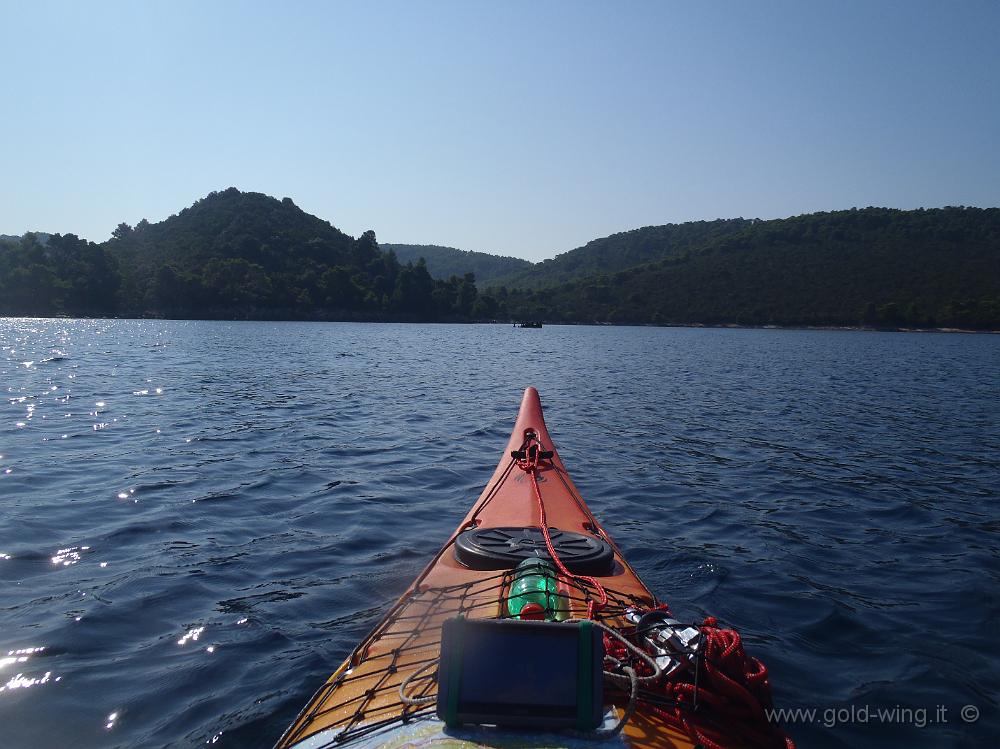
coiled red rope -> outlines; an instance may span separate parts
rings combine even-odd
[[[661,696],[674,704],[672,708],[665,708],[640,698],[644,708],[683,731],[695,742],[706,749],[726,749],[734,735],[740,737],[741,745],[763,749],[795,749],[794,742],[779,726],[768,719],[768,711],[772,706],[771,690],[766,667],[757,659],[745,653],[739,634],[735,630],[719,628],[714,617],[707,617],[699,628],[703,637],[704,645],[701,657],[702,672],[695,681],[666,680],[658,689],[663,689]],[[609,638],[605,638],[605,653],[619,660],[627,656],[625,649]],[[709,715],[726,729],[715,731],[696,717],[699,713]],[[640,674],[645,669],[642,663],[633,666]],[[692,712],[697,705],[699,712]]]

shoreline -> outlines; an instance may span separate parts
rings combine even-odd
[[[343,316],[327,318],[263,317],[209,317],[201,318],[145,316],[81,316],[59,315],[48,316],[26,315],[0,315],[0,320],[151,320],[186,322],[333,323],[390,324],[451,325],[496,325],[511,326],[514,321],[445,319],[441,320],[421,320],[403,316],[395,317],[387,315],[367,317],[359,316]],[[904,326],[896,327],[881,327],[857,325],[747,325],[732,323],[711,324],[707,323],[616,323],[596,321],[592,322],[543,322],[545,326],[625,327],[712,329],[755,330],[810,330],[856,332],[935,333],[962,334],[1000,334],[1000,329],[972,329],[952,327],[925,328]]]

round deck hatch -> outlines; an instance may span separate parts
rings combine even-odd
[[[469,568],[477,570],[496,570],[513,568],[524,559],[531,557],[550,559],[541,529],[534,527],[497,527],[470,529],[460,534],[456,540],[454,550],[457,560]],[[550,528],[550,535],[556,552],[563,564],[574,574],[602,576],[611,574],[614,568],[614,553],[610,545],[598,537]]]

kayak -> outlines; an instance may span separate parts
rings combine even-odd
[[[574,486],[547,430],[537,389],[529,387],[525,392],[509,442],[494,473],[470,511],[419,576],[318,691],[280,738],[275,749],[316,749],[339,746],[390,747],[436,746],[473,747],[624,746],[653,749],[706,747],[793,746],[779,726],[769,721],[770,689],[764,664],[745,654],[738,635],[709,618],[700,623],[678,622],[639,578]]]

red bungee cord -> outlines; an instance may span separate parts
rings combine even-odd
[[[600,581],[593,577],[574,574],[565,566],[557,554],[549,531],[545,509],[537,478],[538,464],[542,450],[534,430],[526,430],[524,443],[522,447],[524,458],[516,458],[516,463],[519,468],[526,472],[530,479],[537,503],[540,519],[539,521],[548,552],[560,573],[569,579],[586,581],[595,588],[599,596],[599,601],[588,600],[587,609],[587,618],[592,619],[596,610],[602,609],[607,605],[608,599],[606,591]]]

